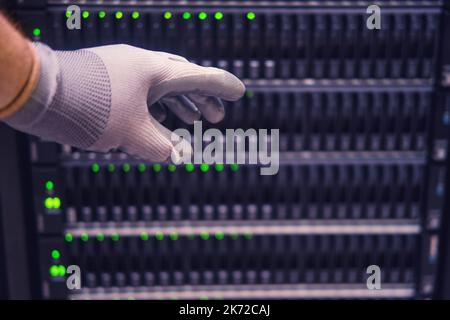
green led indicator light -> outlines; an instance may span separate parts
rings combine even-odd
[[[93,173],[98,173],[100,170],[100,165],[98,163],[94,163],[93,165],[92,163],[91,170]]]
[[[201,20],[205,20],[208,16],[207,13],[203,12],[201,12],[198,14],[198,18]]]
[[[253,12],[248,12],[246,15],[247,19],[250,20],[254,20],[256,18],[256,14]]]
[[[155,234],[155,238],[158,240],[163,240],[164,238],[164,234],[162,232],[158,232]]]
[[[82,13],[82,17],[85,19],[87,19],[90,15],[91,14],[87,11],[83,11]]]
[[[149,234],[145,232],[141,233],[140,236],[141,240],[146,241],[149,239]]]
[[[175,241],[178,240],[179,237],[177,233],[172,233],[169,235],[170,239]]]
[[[128,173],[129,172],[131,168],[129,164],[128,163],[124,163],[122,168],[125,173]]]
[[[254,96],[254,92],[252,91],[246,91],[245,95],[246,95],[247,98],[253,98]]]
[[[132,18],[134,19],[138,19],[140,17],[140,13],[136,11],[132,12]]]
[[[41,34],[41,29],[39,28],[34,28],[32,32],[35,37],[39,37]]]
[[[81,240],[85,242],[89,240],[89,238],[88,234],[84,233],[81,235]]]
[[[118,10],[115,14],[115,18],[118,19],[122,19],[123,17],[123,12],[119,11]]]
[[[53,200],[53,205],[54,209],[59,209],[61,206],[61,202],[60,198],[56,197],[54,197]]]
[[[119,236],[117,233],[115,233],[111,235],[111,239],[114,241],[118,241],[120,237]]]
[[[52,277],[64,277],[66,273],[66,269],[65,266],[61,265],[53,265],[49,268],[49,272]]]
[[[168,20],[172,18],[173,14],[172,16],[172,13],[167,11],[168,12],[165,12],[163,16],[164,16],[164,19]]]
[[[222,164],[215,164],[215,165],[214,167],[217,172],[220,172],[224,170],[224,165]]]
[[[60,258],[61,255],[59,250],[54,249],[54,250],[51,251],[51,254],[52,258],[56,260]]]
[[[182,18],[185,20],[187,20],[191,18],[191,13],[187,12],[185,12],[182,14]]]
[[[232,164],[230,165],[231,171],[236,172],[238,169],[238,165],[236,164]]]
[[[99,11],[98,16],[100,19],[104,19],[106,16],[106,12],[104,11]]]
[[[53,198],[48,197],[48,198],[45,199],[44,204],[45,208],[48,209],[52,209],[53,207]]]
[[[189,163],[185,165],[185,170],[188,172],[193,172],[195,168],[193,164],[191,163]]]
[[[72,242],[73,240],[73,235],[70,233],[66,233],[65,236],[65,241],[68,242]]]
[[[60,273],[60,269],[59,269],[58,265],[53,265],[49,268],[49,272],[52,277],[58,277]]]
[[[100,233],[96,235],[96,239],[99,241],[103,241],[105,238],[104,234]]]
[[[200,165],[200,170],[203,172],[205,172],[209,171],[209,165],[205,163],[204,163]]]
[[[208,300],[209,299],[208,296],[200,296],[200,300]]]
[[[152,167],[155,172],[160,172],[161,170],[161,165],[159,164],[154,164]]]
[[[217,12],[214,14],[214,18],[217,20],[222,20],[224,15],[223,14],[222,12]]]
[[[237,240],[238,238],[238,234],[237,233],[233,233],[232,232],[231,237],[233,240]]]
[[[59,275],[60,277],[64,277],[66,273],[66,270],[65,266],[61,265],[60,264],[58,268],[59,270]]]
[[[115,171],[115,165],[113,164],[108,164],[108,171],[112,173],[113,172]]]
[[[215,236],[217,240],[221,240],[224,239],[224,233],[222,232],[216,232]]]
[[[48,191],[49,189],[49,191],[54,189],[54,184],[53,182],[49,180],[49,181],[46,182],[45,186]]]
[[[208,240],[209,238],[209,234],[206,232],[202,232],[200,235],[203,240]]]
[[[60,198],[56,197],[54,198],[53,199],[53,205],[55,209],[59,209],[61,206],[61,202]]]
[[[248,240],[252,239],[253,235],[250,233],[248,232],[244,234],[245,238]]]
[[[47,197],[44,202],[44,205],[46,209],[59,209],[61,206],[61,202],[60,198],[56,197],[52,198],[51,197]]]
[[[174,164],[170,164],[168,165],[168,169],[170,172],[174,172],[176,170],[176,166]]]
[[[138,171],[142,173],[146,171],[146,165],[142,163],[141,162],[138,166]]]
[[[66,15],[67,18],[71,17],[72,13],[71,11],[66,11],[65,15]]]

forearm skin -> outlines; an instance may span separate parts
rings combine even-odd
[[[0,14],[0,108],[0,119],[6,118],[12,115],[24,105],[30,96],[37,84],[39,76],[39,67],[40,65],[38,56],[30,41],[25,38],[11,23],[4,15]]]

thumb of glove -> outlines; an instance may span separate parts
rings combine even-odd
[[[164,162],[170,157],[175,164],[179,164],[182,158],[191,157],[192,151],[192,147],[188,142],[166,128],[153,118],[150,115],[149,117],[131,128],[132,132],[126,135],[127,139],[121,144],[120,148],[125,152],[147,161],[156,162]],[[173,143],[175,143],[182,148],[175,148]],[[184,151],[184,155],[180,153]]]

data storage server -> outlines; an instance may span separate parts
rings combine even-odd
[[[280,170],[273,176],[260,175],[259,164],[187,164],[147,163],[123,153],[98,154],[30,137],[18,136],[16,147],[20,166],[5,174],[10,182],[15,171],[21,183],[8,191],[6,180],[0,199],[4,230],[12,223],[9,194],[20,191],[19,208],[23,222],[23,257],[32,269],[23,284],[30,297],[46,299],[238,299],[377,298],[424,299],[445,297],[448,292],[446,269],[448,233],[448,153],[450,114],[450,13],[447,1],[194,1],[102,1],[27,0],[12,3],[11,12],[32,40],[45,42],[54,49],[67,50],[119,43],[178,54],[201,65],[227,69],[243,80],[248,90],[241,100],[226,105],[226,118],[216,126],[223,131],[228,128],[280,129]],[[367,8],[374,3],[381,8],[381,28],[372,30],[366,26]],[[75,265],[81,270],[81,290],[67,288],[68,267]],[[81,28],[70,30],[66,25],[73,3],[81,8]],[[369,266],[378,266],[381,271],[381,290],[368,289]],[[171,129],[193,129],[169,115],[162,123]]]

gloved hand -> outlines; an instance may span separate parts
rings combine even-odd
[[[112,45],[72,51],[54,51],[44,44],[35,43],[41,61],[39,82],[28,103],[5,121],[14,128],[43,138],[87,150],[105,152],[117,149],[149,161],[166,161],[172,154],[172,160],[178,156],[171,141],[171,132],[160,124],[148,111],[148,106],[160,101],[184,121],[191,124],[202,116],[213,124],[224,118],[224,107],[219,99],[234,101],[238,99],[244,94],[245,88],[242,82],[233,75],[220,69],[202,67],[189,62],[182,57],[162,52],[150,51],[126,45]],[[181,150],[189,150],[189,147],[183,146]]]

